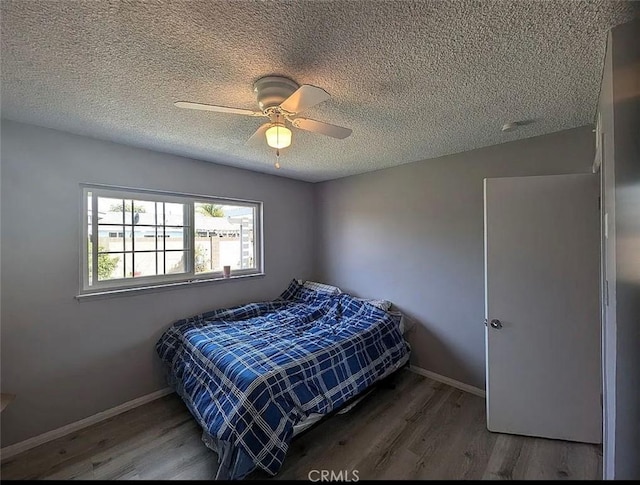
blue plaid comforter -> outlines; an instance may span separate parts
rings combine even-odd
[[[276,301],[249,304],[228,309],[216,310],[176,322],[163,335],[155,347],[159,355],[168,366],[171,381],[195,418],[209,435],[240,449],[251,462],[271,474],[277,473],[285,457],[295,424],[311,413],[326,414],[337,408],[376,381],[387,369],[407,356],[409,349],[400,332],[397,317],[347,294],[330,295],[306,289],[294,282]]]

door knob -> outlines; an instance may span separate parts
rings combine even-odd
[[[503,326],[499,319],[492,319],[490,322],[491,327],[497,329],[503,328],[501,327]]]

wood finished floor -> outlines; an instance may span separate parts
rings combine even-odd
[[[333,416],[293,440],[286,461],[276,479],[307,479],[311,470],[357,471],[361,479],[601,479],[601,446],[491,433],[485,427],[485,404],[483,399],[404,370],[371,394],[347,414]],[[173,394],[33,449],[5,461],[0,468],[1,479],[212,479],[216,474],[217,458],[202,442],[199,428],[179,398]],[[248,479],[264,479],[268,475],[255,471]]]

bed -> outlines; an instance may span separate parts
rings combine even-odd
[[[156,349],[167,370],[168,380],[202,428],[204,443],[218,454],[219,467],[216,479],[242,479],[257,468],[274,476],[282,466],[291,438],[324,416],[351,404],[380,380],[407,363],[410,350],[400,331],[400,316],[345,293],[334,293],[308,288],[293,279],[288,288],[275,300],[216,310],[174,322],[157,343]]]

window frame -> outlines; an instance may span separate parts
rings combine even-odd
[[[121,293],[130,291],[173,286],[210,281],[217,281],[264,274],[263,267],[263,203],[259,201],[184,193],[180,193],[125,187],[94,184],[80,184],[81,209],[80,248],[80,284],[79,297],[95,294]],[[145,200],[157,202],[185,204],[184,231],[184,251],[191,256],[185,259],[185,273],[143,276],[98,281],[96,277],[89,285],[89,224],[92,226],[92,247],[98,249],[98,229],[97,206],[99,197]],[[195,239],[197,235],[195,225],[195,203],[206,203],[223,205],[246,206],[254,209],[254,239],[253,244],[255,264],[253,268],[233,270],[230,278],[224,278],[222,271],[195,273]],[[97,254],[91,258],[92,275],[97,275],[98,257]],[[92,194],[91,222],[89,223],[89,192]],[[134,253],[135,241],[131,249]],[[132,239],[136,241],[134,232]]]

